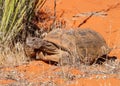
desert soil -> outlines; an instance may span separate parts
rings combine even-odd
[[[120,0],[57,0],[56,7],[56,13],[58,25],[60,27],[62,27],[61,24],[64,24],[65,29],[76,28],[78,27],[83,28],[89,28],[94,30],[100,33],[105,39],[109,47],[113,48],[110,54],[110,56],[114,56],[118,58],[118,60],[114,62],[109,65],[108,64],[87,66],[82,65],[78,68],[74,68],[67,66],[62,67],[49,64],[42,61],[33,61],[26,64],[20,65],[21,66],[9,67],[1,68],[0,71],[0,86],[51,86],[120,86],[120,64],[118,61],[120,58],[120,38],[119,40],[120,34]],[[54,10],[53,12],[54,6],[54,0],[48,0],[45,4],[42,9],[47,13],[48,13],[45,17],[50,15],[52,17]],[[36,23],[39,27],[41,26],[41,22],[37,21]],[[51,20],[47,19],[47,23],[51,23]],[[39,13],[38,18],[41,17]]]

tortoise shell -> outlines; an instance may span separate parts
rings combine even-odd
[[[80,61],[85,64],[91,64],[95,62],[95,60],[104,55],[106,55],[111,51],[103,37],[98,33],[96,31],[89,29],[73,29],[69,30],[61,29],[58,29],[54,30],[48,33],[48,35],[42,40],[52,43],[58,47],[58,49],[59,49],[69,52],[69,53],[72,59],[73,58],[77,58],[75,57],[79,58]],[[68,57],[64,57],[63,61],[66,58]]]

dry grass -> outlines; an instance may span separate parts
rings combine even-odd
[[[63,83],[60,84],[64,86],[66,83],[69,86],[72,82],[73,84],[77,83],[77,80],[82,79],[94,79],[98,80],[101,79],[105,80],[106,79],[113,78],[120,79],[120,62],[118,61],[114,61],[116,62],[108,63],[109,62],[102,64],[104,65],[96,65],[96,64],[91,66],[81,65],[77,68],[77,70],[81,72],[77,74],[75,74],[72,72],[71,71],[76,69],[74,68],[70,66],[64,66],[60,67],[58,66],[54,66],[50,67],[47,71],[42,71],[43,73],[36,76],[36,74],[34,75],[29,76],[32,77],[32,81],[31,81],[28,79],[26,79],[26,74],[22,72],[18,71],[16,67],[12,68],[10,68],[12,69],[7,71],[1,70],[0,73],[0,79],[5,79],[5,80],[7,79],[14,80],[14,82],[10,84],[9,85],[9,86],[18,85],[27,86],[25,85],[32,86],[56,86],[60,85],[54,80],[58,79],[58,78],[63,80]],[[54,70],[57,69],[59,68],[59,70],[57,71]],[[45,79],[46,79],[45,81],[41,81]],[[29,63],[28,66],[29,68]],[[39,64],[38,65],[41,67]],[[35,81],[37,82],[34,82]]]
[[[7,46],[4,46],[4,48],[0,48],[0,51],[3,51],[1,52],[0,53],[0,61],[1,67],[3,65],[4,66],[8,66],[12,65],[10,66],[19,65],[26,62],[27,60],[26,56],[24,52],[24,49],[23,44],[18,43],[16,44],[15,45],[12,49]]]

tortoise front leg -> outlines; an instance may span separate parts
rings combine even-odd
[[[63,60],[69,59],[68,58],[69,53],[65,51],[59,50],[58,49],[58,53],[50,55],[45,55],[41,52],[36,53],[36,59],[40,59],[44,61],[51,61],[60,62],[61,64],[61,61],[64,62]]]
[[[37,53],[36,54],[36,59],[40,59],[44,61],[52,61],[59,62],[59,60],[60,58],[58,54],[52,55],[45,55],[41,52]]]

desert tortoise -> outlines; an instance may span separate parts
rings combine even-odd
[[[27,56],[32,57],[36,57],[34,58],[39,59],[47,61],[53,61],[58,62],[62,64],[72,64],[76,62],[79,62],[90,65],[91,64],[92,64],[100,57],[104,55],[106,55],[111,51],[109,47],[107,45],[103,37],[98,33],[93,30],[89,29],[73,29],[69,30],[61,29],[56,29],[46,34],[48,35],[44,37],[46,38],[41,39],[36,37],[29,37],[26,39],[26,43],[27,49],[26,47],[25,51],[27,55]],[[29,47],[30,49],[27,48]]]

